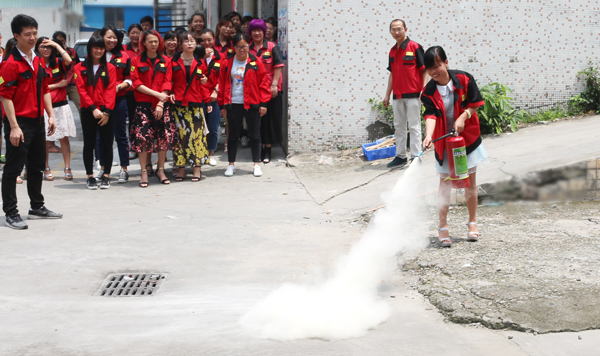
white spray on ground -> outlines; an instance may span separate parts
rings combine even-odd
[[[285,284],[271,293],[267,297],[241,318],[240,323],[245,330],[257,337],[280,340],[288,340],[306,338],[341,339],[361,336],[387,319],[390,314],[390,307],[377,294],[378,285],[392,273],[397,267],[396,255],[400,252],[414,251],[426,247],[428,243],[425,230],[420,222],[422,199],[418,197],[421,166],[415,161],[399,179],[391,191],[386,192],[383,197],[386,207],[377,211],[362,239],[352,246],[348,254],[338,260],[329,278],[318,283],[299,285]]]

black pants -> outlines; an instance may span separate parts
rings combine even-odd
[[[262,144],[277,144],[282,142],[282,92],[279,92],[277,96],[269,101],[267,105],[267,113],[261,119],[261,138]]]
[[[261,162],[261,136],[260,127],[261,119],[258,109],[244,109],[244,104],[232,104],[232,108],[227,111],[227,122],[229,126],[228,153],[229,162],[235,162],[237,151],[237,143],[242,127],[244,116],[246,119],[248,130],[248,136],[250,140],[250,144],[253,162]]]
[[[20,142],[18,146],[13,146],[10,141],[10,135],[11,129],[7,119],[5,123],[6,161],[2,177],[2,191],[3,209],[6,216],[12,216],[18,214],[16,188],[16,179],[20,174],[26,161],[27,163],[27,188],[30,199],[30,205],[32,209],[40,209],[44,204],[44,198],[41,192],[42,188],[43,175],[43,171],[45,167],[45,157],[46,143],[45,126],[44,122],[37,119],[25,118],[18,118],[17,121],[19,126],[23,133],[24,138],[24,142]]]
[[[99,132],[100,138],[100,144],[104,161],[108,163],[104,167],[104,174],[110,174],[113,160],[113,149],[112,149],[114,137],[113,124],[114,121],[112,113],[107,123],[103,126],[99,125],[99,119],[94,118],[92,112],[86,109],[82,109],[80,112],[80,119],[82,127],[84,143],[83,152],[83,158],[87,176],[93,174],[94,158],[94,150],[96,142],[97,133]]]

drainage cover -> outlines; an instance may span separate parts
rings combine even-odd
[[[115,297],[138,297],[153,296],[157,294],[166,276],[165,274],[153,273],[125,273],[121,274],[111,274],[106,278],[96,296]]]

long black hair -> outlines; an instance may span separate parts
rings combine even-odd
[[[109,53],[116,54],[123,50],[123,48],[122,44],[124,36],[122,32],[117,30],[113,25],[108,24],[103,27],[100,31],[99,35],[103,38],[108,30],[112,31],[117,38],[117,43],[115,47]]]
[[[92,51],[94,47],[105,49],[105,43],[102,37],[98,35],[94,35],[88,40],[87,49],[87,55],[84,61],[84,65],[87,69],[87,86],[93,86],[94,82],[93,59]],[[100,59],[100,63],[107,72],[108,70],[107,62],[104,54]],[[105,87],[109,86],[108,85],[108,81],[105,81]]]
[[[58,65],[56,59],[59,58],[56,48],[52,47],[50,47],[51,50],[50,55],[48,59],[48,63],[47,63],[50,67],[54,68]],[[39,48],[41,44],[44,40],[48,39],[48,37],[42,37],[44,36],[40,37],[39,37],[35,45],[35,52],[41,56],[40,51],[39,53]],[[62,48],[62,44],[60,44],[61,46]]]

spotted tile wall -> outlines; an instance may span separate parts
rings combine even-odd
[[[450,67],[467,71],[474,75],[481,85],[497,81],[507,84],[514,90],[515,105],[525,109],[549,107],[581,91],[583,83],[577,79],[577,72],[587,66],[590,61],[598,66],[600,55],[600,4],[596,1],[562,1],[516,0],[494,1],[475,0],[459,1],[419,1],[415,2],[354,0],[288,0],[289,30],[289,84],[289,151],[315,151],[335,149],[339,147],[355,147],[367,142],[367,132],[364,128],[378,119],[367,102],[371,97],[384,98],[387,82],[387,56],[394,41],[389,33],[389,23],[394,17],[407,21],[408,36],[426,48],[433,45],[442,45],[448,54]]]

